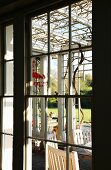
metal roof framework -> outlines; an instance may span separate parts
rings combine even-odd
[[[79,71],[84,72],[85,70],[88,74],[92,72],[92,0],[82,0],[82,1],[75,3],[72,4],[68,6],[54,10],[44,14],[36,16],[32,18],[32,56],[39,55],[37,56],[44,55],[52,55],[52,59],[56,58],[58,56],[54,54],[56,53],[60,53],[65,54],[65,74],[67,73],[68,63],[68,51],[70,50],[72,51],[72,55],[73,69],[74,69],[74,71],[79,64]],[[81,59],[80,49],[81,49],[84,56],[84,61],[83,61],[80,66],[79,62]]]
[[[71,49],[74,49],[78,47],[79,43],[83,48],[91,46],[92,42],[92,1],[90,0],[84,0],[79,2],[78,2],[62,8],[52,11],[49,12],[42,15],[36,16],[32,18],[32,47],[33,51],[35,51],[40,54],[59,51]]]

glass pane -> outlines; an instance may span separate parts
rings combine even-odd
[[[32,120],[32,133],[33,137],[38,137],[45,138],[45,133],[49,134],[53,134],[51,133],[55,132],[57,136],[57,139],[62,141],[63,138],[63,141],[66,141],[65,136],[63,137],[62,131],[65,132],[66,124],[66,111],[65,98],[55,98],[48,98],[46,103],[45,98],[41,97],[42,98],[36,97],[38,98],[34,97],[35,98],[30,99],[31,103],[32,103],[30,109],[31,109],[29,114],[30,116],[30,120]],[[31,118],[31,114],[32,112],[32,116]],[[58,126],[59,124],[59,128],[58,130]]]
[[[6,170],[10,170],[8,169],[12,170],[13,155],[13,137],[8,135],[2,135],[3,139],[2,137],[3,146],[2,144],[3,148],[3,149],[2,153],[3,151],[2,157],[3,161],[2,162],[2,169]]]
[[[55,55],[51,55],[50,66],[50,87],[51,95],[56,95],[58,92],[58,56],[56,53]]]
[[[4,133],[8,133],[13,134],[13,98],[4,98],[3,101],[3,131]]]
[[[34,139],[29,141],[32,142],[32,154],[33,152],[32,157],[32,165],[30,169],[37,170],[42,169],[40,170],[45,170],[45,153],[43,150],[42,153],[39,149],[39,147],[38,147],[41,141],[40,140],[36,140]],[[28,167],[29,169],[29,166]]]
[[[32,103],[32,108],[33,114],[32,112],[33,127],[33,132],[35,132],[31,134],[34,134],[35,137],[35,133],[36,131],[36,135],[39,137],[42,136],[40,137],[44,137],[45,122],[45,98],[33,98]],[[40,133],[44,134],[41,136]]]
[[[45,53],[48,52],[48,33],[47,18],[47,14],[42,14],[44,15],[36,16],[33,18],[32,19],[32,55],[36,55],[41,53]]]
[[[13,61],[9,61],[11,62],[5,62],[4,67],[4,82],[5,80],[4,84],[5,86],[4,87],[4,91],[5,95],[13,95],[13,82],[14,84],[13,79]]]
[[[31,75],[30,88],[31,86],[30,91],[30,93],[33,95],[38,95],[36,94],[43,95],[47,94],[47,89],[48,85],[47,87],[48,84],[47,79],[48,81],[47,73],[48,75],[47,71],[48,73],[47,69],[48,71],[48,60],[47,56],[42,56],[38,57],[34,57],[30,60],[31,66]]]
[[[3,151],[2,149],[3,153],[3,168],[4,170],[8,170],[8,169],[12,170],[12,159],[13,161],[12,157],[13,153],[12,155],[13,149],[13,135],[12,137],[13,131],[13,99],[11,98],[4,98],[3,101],[3,134],[4,132],[3,139],[3,149],[2,147]]]
[[[5,31],[5,35],[6,33],[5,38],[5,44],[6,42],[5,47],[5,54],[4,58],[5,60],[9,60],[13,59],[13,25],[8,25],[10,26],[6,26]]]
[[[90,49],[89,51],[77,52],[72,52],[72,68],[73,66],[72,74],[72,78],[74,93],[84,95],[91,95],[92,93],[92,52]]]
[[[79,71],[83,73],[84,74],[84,78],[85,80],[85,75],[91,75],[92,78],[92,51],[90,50],[87,51],[83,52],[84,56],[84,60],[80,67],[79,66]]]
[[[71,26],[72,42],[72,48],[79,48],[85,46],[83,47],[87,46],[90,46],[92,43],[92,2],[90,1],[86,2],[88,1],[80,1],[80,2],[72,4],[71,7]]]
[[[68,47],[69,45],[69,32],[68,32],[69,30],[68,25],[69,27],[68,11],[69,8],[67,7],[63,7],[65,8],[62,8],[55,10],[50,13],[50,50],[51,52],[55,51],[64,50],[70,48]]]

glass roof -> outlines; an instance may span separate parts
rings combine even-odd
[[[66,50],[70,48],[75,48],[79,44],[83,47],[91,46],[92,40],[92,1],[90,0],[84,0],[82,1],[77,3],[71,4],[71,8],[68,6],[50,12],[49,17],[46,13],[42,15],[36,16],[32,18],[32,46],[33,50],[44,53],[57,51]]]

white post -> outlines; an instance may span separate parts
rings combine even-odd
[[[58,134],[57,138],[61,140],[62,140],[62,133],[64,129],[64,113],[65,103],[65,99],[63,98],[58,98]],[[64,55],[59,55],[58,58],[58,94],[59,94],[63,95],[64,93]]]
[[[46,56],[42,56],[40,59],[40,73],[44,75],[45,75],[45,79],[42,79],[41,81],[42,83],[47,83],[47,65],[48,61]],[[41,98],[41,128],[40,137],[44,137],[45,131],[45,98]],[[42,85],[44,86],[41,86],[41,95],[47,95],[47,85],[45,84]]]
[[[39,120],[38,105],[38,99],[37,98],[33,98],[32,104],[33,104],[32,108],[33,106],[33,118],[34,122],[33,129],[33,136],[39,136],[40,131],[39,128]],[[31,76],[32,76],[32,73],[35,72],[36,72],[37,68],[37,62],[35,58],[34,57],[31,61]],[[31,93],[35,95],[37,95],[37,88],[39,88],[35,85],[36,86],[33,85],[31,89]],[[38,79],[36,79],[32,77],[32,80],[34,82],[38,82]]]
[[[69,117],[69,134],[70,136],[72,132],[73,131],[71,130],[76,128],[76,117],[75,102],[75,98],[69,98],[68,103]],[[71,77],[69,77],[71,85],[70,86],[70,95],[74,95],[73,90],[72,82],[73,68],[73,62],[70,62],[70,64],[71,72],[69,76]]]
[[[28,105],[26,112],[26,116],[27,128],[27,136],[32,136],[32,98],[29,98],[28,101],[27,105]],[[26,168],[27,170],[31,170],[32,168],[32,143],[31,139],[27,139],[26,152],[27,150],[26,159]]]
[[[78,95],[80,95],[80,75],[79,66],[80,68],[79,63],[80,53],[78,53]],[[80,98],[78,98],[78,115],[79,125],[80,127]]]

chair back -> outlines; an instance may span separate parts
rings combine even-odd
[[[47,134],[47,139],[52,141],[48,142],[47,143],[47,144],[55,148],[58,148],[58,144],[53,142],[56,141],[57,141],[56,134],[54,131],[53,133]]]
[[[90,142],[92,142],[92,138],[91,131],[90,131],[86,130],[88,131],[83,131],[83,138],[84,144],[86,144]]]
[[[83,137],[83,133],[81,129],[76,129],[74,130],[73,130],[74,144],[81,145],[85,144],[84,143]]]
[[[67,161],[66,151],[54,148],[50,146],[48,146],[48,169],[51,170],[66,170],[66,159]],[[72,151],[74,152],[69,152],[69,170],[79,170],[79,166],[78,155],[76,151]]]

